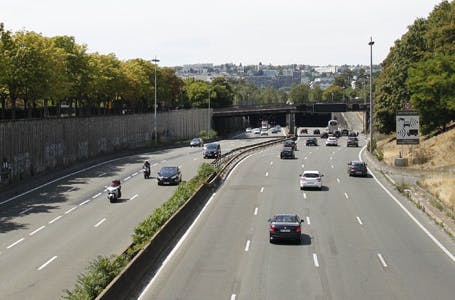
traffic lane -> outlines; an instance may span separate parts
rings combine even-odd
[[[243,253],[246,252],[250,232],[251,217],[254,213],[255,204],[258,200],[261,186],[257,184],[257,176],[264,177],[271,165],[258,164],[253,168],[246,168],[251,172],[248,176],[251,180],[247,180],[242,176],[238,177],[236,174],[237,170],[243,170],[242,162],[217,193],[202,216],[193,228],[187,238],[182,244],[173,257],[156,276],[151,287],[142,299],[175,299],[179,298],[192,299],[217,299],[223,297],[230,297],[232,292],[239,267],[242,262]],[[260,152],[250,157],[257,157]],[[236,182],[231,189],[232,182]]]
[[[155,180],[141,180],[148,185],[138,184],[132,186],[130,191],[123,189],[122,201],[112,204],[104,197],[94,202],[91,206],[72,211],[70,215],[57,219],[54,224],[36,233],[34,239],[27,237],[27,241],[8,252],[8,256],[3,256],[14,264],[13,274],[0,273],[0,279],[5,284],[2,288],[2,292],[11,294],[20,293],[18,299],[29,296],[33,298],[42,297],[42,299],[56,298],[60,297],[63,288],[72,289],[78,274],[84,271],[90,261],[101,255],[120,254],[131,243],[131,234],[138,223],[152,213],[154,209],[171,196],[176,187],[158,187]],[[14,290],[14,286],[36,286],[30,283],[39,283],[42,272],[22,272],[51,256],[58,256],[47,272],[62,273],[58,276],[54,273],[51,280],[41,283],[39,292],[33,288]],[[195,170],[197,162],[190,161],[188,165],[190,170]],[[34,254],[31,261],[25,254],[33,251]],[[71,268],[71,272],[63,272],[66,268]],[[14,281],[7,281],[11,276],[15,277]],[[8,283],[15,284],[12,288]],[[1,279],[5,275],[5,281]]]

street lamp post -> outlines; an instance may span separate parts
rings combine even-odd
[[[155,146],[157,143],[157,63],[160,61],[155,57],[155,58],[151,60],[155,63],[154,82],[154,87],[155,85],[154,92],[154,138]]]
[[[209,133],[210,135],[211,118],[210,113],[210,88],[208,91],[208,123],[207,134],[207,138],[211,137],[210,136]]]
[[[373,101],[372,94],[373,86],[372,67],[372,48],[374,44],[374,42],[370,36],[370,41],[368,44],[370,47],[370,96],[370,122],[369,126],[370,132],[370,153],[373,153],[374,148],[373,144]]]

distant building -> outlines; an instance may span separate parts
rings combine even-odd
[[[320,74],[327,73],[333,73],[331,74],[337,73],[338,69],[338,67],[336,66],[319,66],[314,68],[315,72]]]

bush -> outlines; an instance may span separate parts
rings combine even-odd
[[[201,137],[205,137],[206,139],[210,139],[214,138],[218,135],[216,131],[212,129],[211,128],[209,132],[208,135],[206,130],[202,130],[199,132],[199,136]]]
[[[86,273],[78,276],[76,285],[73,291],[66,290],[64,298],[73,300],[90,299],[95,299],[104,289],[122,270],[138,251],[144,247],[161,227],[195,192],[211,175],[218,171],[212,164],[204,163],[199,167],[198,174],[186,183],[181,183],[174,194],[148,217],[135,228],[132,245],[121,256],[103,257],[99,256],[96,260],[90,263]]]

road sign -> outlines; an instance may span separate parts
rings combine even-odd
[[[398,145],[403,144],[419,144],[419,116],[417,111],[405,110],[403,111],[397,111],[396,120],[396,135],[397,133],[396,139]]]

